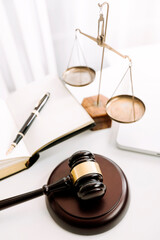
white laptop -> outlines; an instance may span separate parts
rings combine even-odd
[[[120,124],[118,132],[116,141],[119,148],[138,152],[160,156],[160,79],[155,79],[149,83],[144,84],[143,89],[142,91],[141,89],[141,96],[136,96],[138,97],[145,103],[146,109],[145,113],[141,120],[138,121],[134,123],[128,124]]]

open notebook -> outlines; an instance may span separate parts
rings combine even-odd
[[[59,79],[48,76],[42,81],[36,81],[29,84],[25,89],[19,90],[9,96],[6,101],[0,99],[0,109],[1,113],[0,124],[0,179],[1,179],[31,166],[37,159],[37,153],[80,132],[93,126],[94,126],[94,121],[75,98],[71,94],[69,91]],[[12,153],[6,155],[6,152],[19,130],[22,126],[39,100],[46,92],[50,92],[50,97],[46,104],[35,120],[23,139],[19,143]]]
[[[120,124],[119,129],[117,136],[117,144],[119,148],[127,150],[136,151],[138,152],[160,156],[160,96],[159,92],[160,90],[160,86],[159,79],[152,79],[152,83],[146,83],[140,96],[139,96],[144,102],[146,107],[146,111],[142,119],[137,122],[130,124]]]

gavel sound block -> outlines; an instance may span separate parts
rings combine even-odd
[[[105,194],[102,198],[98,199],[93,199],[93,201],[87,201],[79,200],[73,190],[68,190],[64,192],[54,193],[49,194],[46,198],[47,207],[51,215],[54,219],[56,215],[65,222],[77,227],[84,228],[93,228],[100,226],[105,225],[114,220],[122,213],[126,205],[128,197],[128,186],[126,178],[123,172],[118,165],[109,159],[103,156],[95,154],[95,160],[99,163],[103,176],[103,182],[106,186],[107,190]],[[68,159],[59,164],[51,174],[47,183],[50,184],[56,181],[62,177],[68,175],[70,171],[68,164]]]

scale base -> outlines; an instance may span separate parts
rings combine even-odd
[[[100,95],[99,98],[99,103],[97,106],[97,96],[93,96],[86,98],[83,99],[82,104],[82,105],[88,113],[94,120],[96,124],[96,126],[90,129],[93,130],[98,130],[108,128],[112,127],[111,126],[111,119],[106,112],[106,104],[108,100],[109,99],[102,95]]]
[[[71,226],[77,227],[81,229],[95,230],[96,229],[98,230],[100,226],[109,225],[111,229],[113,227],[123,218],[121,217],[125,215],[121,213],[127,212],[121,210],[127,209],[128,191],[128,187],[127,180],[123,172],[118,165],[109,159],[103,156],[94,153],[96,161],[99,163],[103,176],[103,181],[107,188],[105,195],[100,199],[95,200],[91,201],[84,201],[80,200],[76,197],[76,193],[72,190],[59,193],[51,194],[48,196],[46,198],[47,207],[50,213],[54,220],[64,227],[64,223],[68,224],[68,229],[70,225]],[[51,174],[48,181],[48,184],[55,182],[61,178],[68,175],[70,173],[70,169],[68,165],[68,159],[59,164]],[[58,221],[56,220],[59,216]]]

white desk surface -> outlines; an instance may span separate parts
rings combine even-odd
[[[159,185],[160,181],[160,158],[152,156],[121,150],[117,148],[115,143],[118,124],[114,122],[112,128],[96,131],[87,131],[65,141],[42,153],[40,159],[29,169],[6,179],[0,182],[0,199],[6,198],[42,187],[47,181],[52,170],[63,160],[72,155],[75,151],[84,149],[96,153],[103,155],[111,159],[121,167],[125,174],[128,180],[130,197],[129,206],[125,215],[119,223],[111,229],[95,234],[95,232],[92,234],[86,231],[76,232],[76,229],[63,227],[52,219],[46,207],[44,196],[35,199],[2,211],[0,215],[0,238],[4,240],[11,240],[45,239],[49,240],[52,239],[79,240],[86,239],[129,240],[142,240],[159,239],[160,235],[160,189]],[[160,46],[157,45],[153,46],[147,46],[122,52],[129,55],[133,61],[133,79],[134,85],[138,84],[140,86],[138,90],[140,94],[141,91],[145,91],[148,82],[151,82],[154,77],[160,80],[159,62],[160,50]],[[110,96],[115,87],[113,78],[114,74],[119,76],[117,68],[107,68],[103,71],[103,75],[101,93],[106,96]],[[96,81],[87,87],[81,88],[69,88],[81,102],[84,96],[96,95],[97,91],[98,75]],[[140,98],[140,95],[135,96]]]

